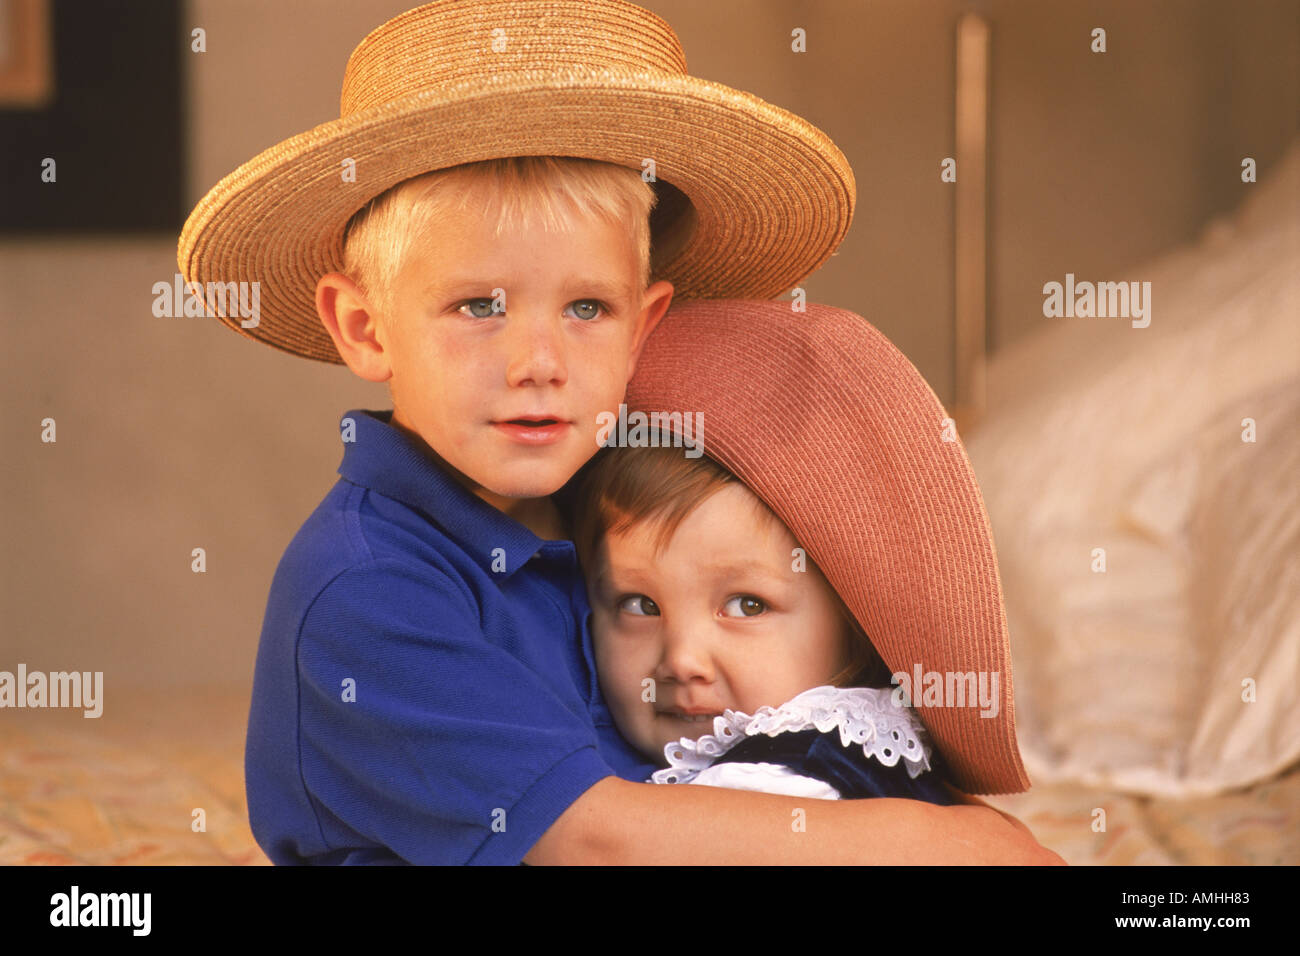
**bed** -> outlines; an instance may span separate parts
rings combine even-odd
[[[994,529],[1011,633],[1019,742],[1034,787],[1029,793],[991,801],[1025,820],[1042,841],[1073,863],[1300,864],[1300,483],[1300,148],[1297,141],[1233,213],[1208,224],[1196,241],[1128,271],[1125,277],[1152,281],[1152,325],[1137,330],[1124,320],[1044,320],[1045,330],[994,356],[988,363],[988,415],[964,435]],[[1106,829],[1093,832],[1098,810],[1105,810]]]
[[[1011,627],[1019,738],[1034,789],[989,801],[1025,820],[1041,841],[1073,864],[1297,864],[1300,860],[1300,515],[1295,476],[1300,469],[1300,271],[1300,143],[1232,215],[1210,224],[1197,241],[1130,272],[1153,283],[1152,326],[1123,332],[1095,321],[1059,321],[987,361],[987,412],[963,434],[993,522]],[[110,721],[56,711],[7,711],[0,746],[0,864],[268,864],[248,829],[242,757],[249,688],[173,687],[119,694]],[[1096,547],[1106,549],[1108,573],[1091,572]],[[1242,442],[1245,420],[1253,421],[1258,440]]]

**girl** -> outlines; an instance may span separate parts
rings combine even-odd
[[[864,318],[817,304],[798,314],[782,302],[712,300],[676,305],[648,340],[620,411],[619,447],[601,450],[568,488],[574,541],[588,581],[595,658],[603,695],[622,734],[643,752],[666,765],[652,778],[659,783],[701,783],[830,798],[898,796],[949,804],[971,793],[1019,792],[1029,787],[1015,742],[1008,640],[991,534],[973,473],[944,409],[912,364]]]
[[[815,797],[909,797],[946,805],[952,803],[924,728],[909,706],[895,707],[887,667],[814,563],[792,568],[797,542],[779,519],[734,476],[707,457],[688,458],[673,447],[635,447],[603,452],[587,473],[578,499],[590,506],[574,527],[577,550],[588,577],[594,647],[602,690],[622,735],[645,754],[669,765],[652,777],[658,783],[694,783]]]

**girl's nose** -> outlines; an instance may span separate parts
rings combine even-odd
[[[660,663],[655,676],[661,680],[670,680],[682,683],[694,680],[712,682],[715,678],[715,665],[708,641],[701,628],[679,623],[672,625],[666,623],[663,633],[663,644]]]
[[[562,321],[560,316],[547,317],[534,311],[517,310],[513,313],[508,307],[505,329],[507,355],[507,381],[510,386],[543,385],[562,385],[568,379]]]

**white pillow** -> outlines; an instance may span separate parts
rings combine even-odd
[[[989,510],[1001,569],[1012,642],[1018,733],[1027,769],[1035,783],[1061,781],[1165,795],[1210,794],[1273,775],[1300,758],[1300,318],[1300,229],[1294,203],[1300,192],[1300,141],[1231,220],[1215,222],[1195,245],[1105,279],[1151,281],[1151,325],[1137,330],[1124,319],[1041,319],[1048,327],[993,357],[988,370],[989,416],[964,438]],[[1255,419],[1256,442],[1242,442],[1244,418]],[[1091,570],[1097,548],[1105,549],[1106,573]],[[1245,679],[1254,680],[1254,703],[1242,701]]]

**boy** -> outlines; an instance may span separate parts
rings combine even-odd
[[[641,784],[650,769],[615,732],[594,680],[584,587],[567,531],[551,498],[596,450],[597,414],[617,407],[641,348],[677,292],[772,296],[828,258],[851,217],[851,179],[835,147],[789,114],[686,76],[675,39],[662,21],[626,3],[492,3],[434,3],[401,16],[368,36],[349,61],[341,118],[268,151],[219,183],[187,222],[178,259],[189,280],[267,281],[255,323],[225,319],[242,333],[304,356],[344,363],[363,379],[389,382],[393,413],[348,412],[341,478],[287,549],[271,589],[258,657],[246,755],[250,817],[257,840],[276,863],[921,861],[908,838],[924,834],[934,860],[1043,861],[1050,854],[984,807],[941,809],[900,801],[807,809],[808,832],[792,834],[790,798]],[[650,179],[643,156],[681,190],[658,183],[656,282],[649,284]],[[801,142],[808,161],[772,160],[774,142]],[[772,210],[793,204],[831,209],[784,223]],[[603,156],[604,162],[501,159],[541,154]],[[778,234],[789,243],[766,259]]]

